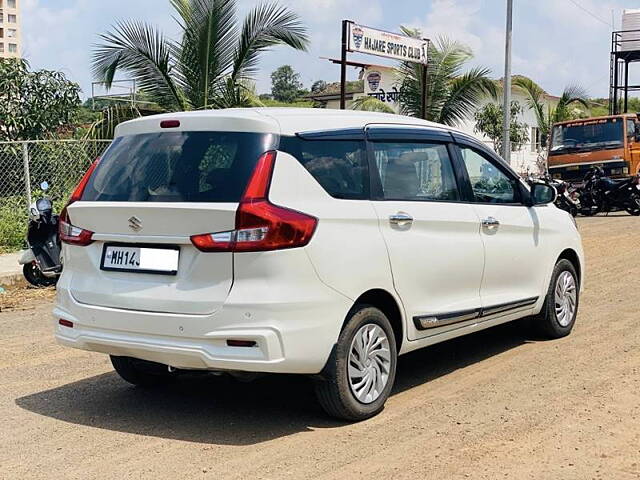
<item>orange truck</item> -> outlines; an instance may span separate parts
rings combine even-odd
[[[624,177],[638,173],[640,169],[640,120],[637,114],[622,114],[618,115],[575,120],[554,124],[549,141],[548,168],[552,178],[573,182],[582,180],[587,172],[594,167],[602,167],[606,175],[612,177]]]

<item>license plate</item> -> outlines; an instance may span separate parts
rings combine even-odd
[[[162,248],[137,246],[105,245],[103,252],[100,269],[108,271],[119,271],[139,273],[149,273],[171,275],[177,275],[179,256],[179,251],[178,247],[170,247]]]

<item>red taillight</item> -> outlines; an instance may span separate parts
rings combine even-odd
[[[254,170],[236,213],[235,230],[210,234],[195,235],[191,237],[192,243],[200,250],[206,252],[251,252],[275,250],[300,247],[308,244],[314,234],[317,224],[317,219],[309,215],[290,209],[274,205],[267,199],[277,152],[271,151],[261,156]]]
[[[69,328],[73,328],[74,326],[73,322],[67,320],[61,319],[59,319],[59,325]]]
[[[97,158],[92,164],[74,190],[67,204],[60,213],[59,220],[59,235],[62,242],[74,245],[83,246],[89,245],[93,242],[92,238],[93,232],[72,225],[68,213],[68,207],[73,203],[81,199],[87,184],[92,174],[101,159]]]
[[[65,243],[78,246],[86,246],[93,243],[93,232],[73,225],[70,222],[66,206],[61,213],[59,219],[59,232],[60,240]]]

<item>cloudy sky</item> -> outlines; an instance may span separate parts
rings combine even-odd
[[[281,0],[297,12],[309,27],[312,43],[309,53],[301,53],[280,47],[262,57],[260,73],[256,79],[259,92],[270,91],[270,72],[282,64],[290,64],[298,71],[307,87],[315,80],[338,81],[340,68],[318,57],[338,57],[340,46],[340,20],[346,18],[368,25],[394,31],[401,25],[418,27],[430,38],[445,35],[469,45],[476,54],[472,64],[489,67],[496,78],[502,76],[504,47],[505,0],[294,0]],[[609,58],[611,23],[620,28],[622,8],[640,8],[639,0],[514,0],[513,72],[531,77],[550,93],[559,94],[566,85],[575,83],[584,87],[593,96],[608,96]],[[98,41],[98,34],[109,30],[112,24],[119,19],[142,19],[160,26],[168,34],[175,37],[178,32],[168,0],[22,0],[24,39],[24,54],[34,68],[60,69],[82,86],[86,97],[90,94],[92,80],[90,70],[91,45]],[[240,16],[258,2],[254,0],[238,0]],[[376,57],[353,57],[354,60],[385,63]]]

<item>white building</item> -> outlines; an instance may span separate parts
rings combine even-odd
[[[395,71],[392,67],[369,64],[358,64],[350,61],[350,65],[361,68],[360,79],[360,84],[356,85],[352,82],[346,97],[348,109],[352,108],[353,100],[366,95],[373,96],[385,102],[399,113],[400,109],[397,92],[397,82],[395,78]],[[539,172],[546,156],[546,152],[542,151],[537,121],[534,111],[528,108],[526,95],[516,87],[512,87],[512,100],[518,102],[522,107],[522,113],[517,120],[527,125],[529,136],[529,142],[517,151],[513,151],[511,155],[511,165],[518,172],[524,175]],[[340,109],[340,97],[339,84],[331,84],[325,91],[309,95],[310,98],[327,108]],[[475,112],[491,102],[502,102],[501,98],[496,100],[488,97],[460,124],[456,127],[482,140],[493,148],[493,145],[489,138],[475,132]],[[551,95],[545,94],[542,100],[545,111],[551,106],[555,105],[560,98]]]

